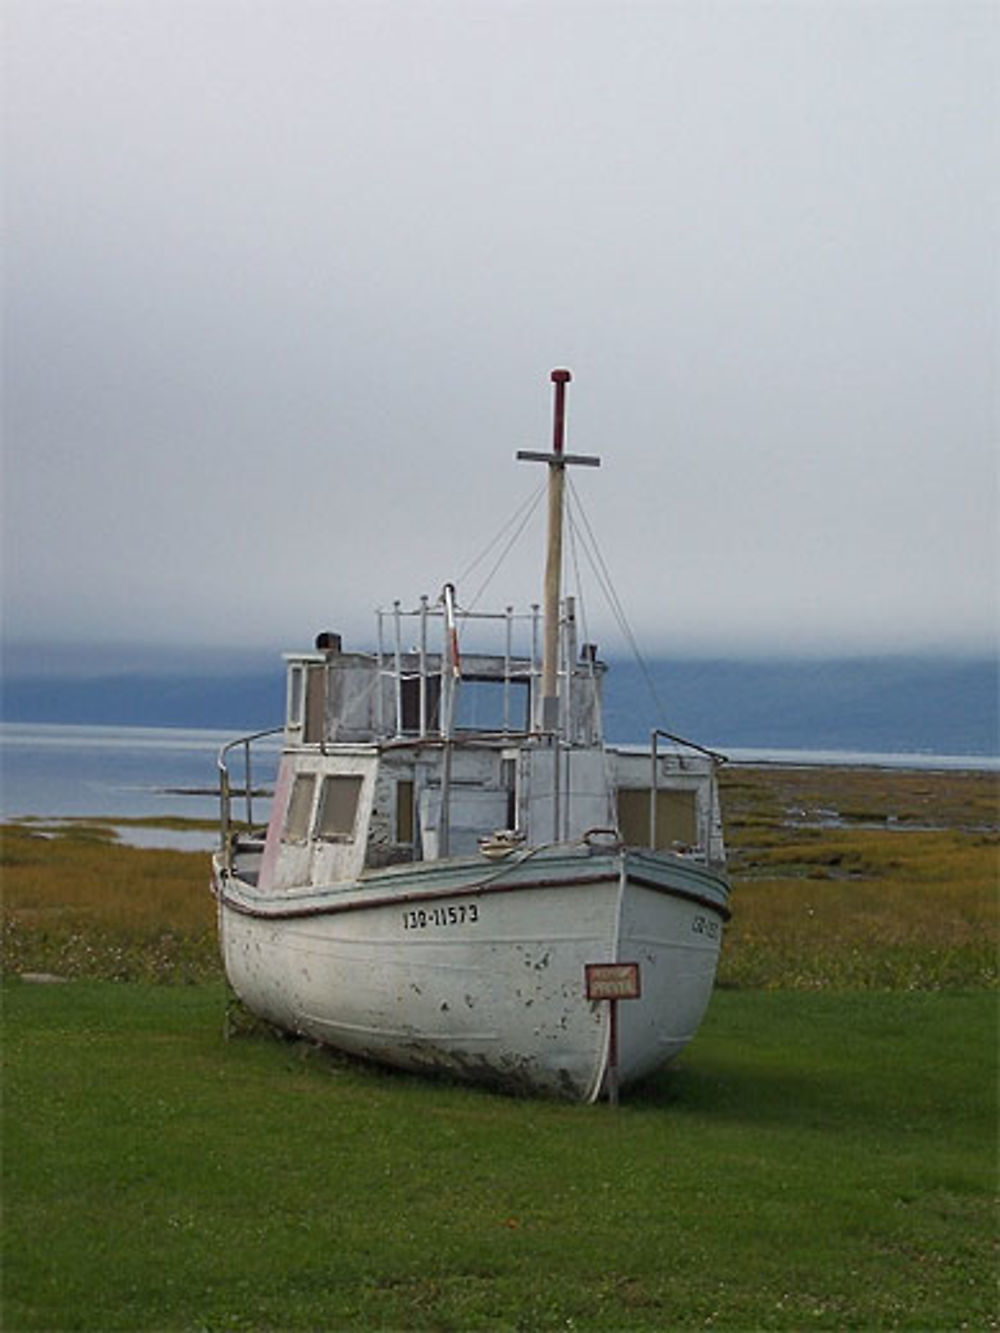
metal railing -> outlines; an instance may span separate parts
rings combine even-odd
[[[660,728],[654,728],[651,732],[650,757],[651,761],[650,802],[649,827],[649,844],[651,849],[656,850],[657,846],[658,765],[659,754],[657,741],[660,737],[708,757],[717,764],[728,762],[725,755]],[[705,825],[698,835],[704,846],[705,859],[710,859],[711,829],[712,812],[709,806],[705,813]]]
[[[253,784],[251,747],[254,742],[283,732],[285,727],[275,727],[263,731],[255,732],[228,742],[220,749],[217,761],[220,802],[220,846],[228,869],[231,852],[232,800],[240,795],[239,787],[234,790],[229,771],[229,756],[234,750],[243,749],[243,795],[245,799],[245,824],[248,829],[253,828]]]
[[[391,610],[377,610],[377,652],[380,676],[391,679],[394,720],[381,716],[384,705],[381,688],[376,696],[376,728],[381,733],[388,728],[398,736],[403,736],[403,682],[417,681],[416,734],[421,738],[447,732],[447,716],[453,716],[461,674],[461,658],[463,651],[471,659],[494,657],[503,664],[497,681],[503,685],[503,731],[522,732],[522,726],[511,726],[511,685],[528,680],[532,698],[531,711],[534,717],[537,685],[541,672],[539,641],[540,631],[540,610],[536,603],[529,612],[516,612],[510,605],[502,612],[482,612],[460,607],[454,585],[446,584],[440,600],[432,605],[426,595],[415,610],[405,610],[397,600]],[[491,650],[482,645],[471,651],[459,648],[459,633],[473,624],[479,629],[491,627],[498,632],[501,642]],[[434,725],[430,677],[440,680],[442,714]],[[440,653],[430,650],[428,645],[432,630],[441,634]],[[403,644],[409,631],[414,630],[415,646],[407,653]]]

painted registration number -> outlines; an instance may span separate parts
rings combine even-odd
[[[403,914],[403,925],[406,930],[456,926],[478,922],[479,916],[479,909],[476,903],[461,903],[438,906],[430,908],[407,909]]]
[[[711,939],[715,940],[720,937],[720,926],[718,921],[707,918],[701,915],[696,915],[693,919],[691,927],[692,933],[699,934]]]

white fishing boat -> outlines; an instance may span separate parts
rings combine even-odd
[[[320,634],[313,651],[287,656],[287,705],[278,773],[267,828],[253,828],[251,754],[266,733],[234,740],[220,755],[221,845],[212,865],[221,944],[228,981],[250,1011],[280,1028],[381,1063],[491,1083],[508,1090],[592,1101],[648,1074],[678,1054],[695,1034],[713,987],[728,899],[714,753],[654,729],[646,749],[604,744],[601,699],[605,668],[592,644],[578,642],[576,601],[561,591],[565,469],[599,460],[563,452],[566,371],[553,371],[555,418],[552,452],[517,454],[548,466],[549,531],[542,607],[493,614],[464,608],[453,586],[405,611],[400,603],[378,614],[375,651],[345,651],[337,634]],[[231,805],[240,796],[234,760],[242,758],[247,811],[239,828]]]

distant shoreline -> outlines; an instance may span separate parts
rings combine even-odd
[[[604,732],[611,743],[645,743],[653,724],[730,754],[749,751],[769,759],[772,752],[803,751],[838,755],[906,755],[924,767],[926,756],[1000,758],[1000,663],[993,657],[950,658],[904,655],[880,658],[652,659],[643,664],[609,658],[603,705]],[[71,660],[60,660],[66,675],[6,673],[0,698],[0,715],[7,724],[183,729],[209,729],[232,737],[280,723],[285,709],[285,681],[280,669],[215,674],[193,671],[134,672],[95,677],[70,674]]]
[[[763,768],[806,768],[885,769],[933,773],[980,772],[1000,772],[1000,755],[944,755],[917,753],[840,752],[778,751],[767,753],[763,751],[752,753],[732,750],[724,753],[727,766]]]
[[[1000,770],[1000,753],[952,753],[929,750],[886,750],[850,748],[737,745],[728,746],[723,742],[713,742],[711,748],[731,766],[859,767],[989,771]],[[0,720],[0,746],[19,747],[35,743],[45,746],[115,744],[170,748],[212,749],[232,740],[240,729],[175,725]],[[627,750],[648,748],[643,741],[608,740],[610,746]],[[276,735],[268,748],[280,751],[280,735]]]

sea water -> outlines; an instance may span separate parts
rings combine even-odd
[[[97,818],[113,824],[116,819],[176,817],[218,820],[218,757],[221,747],[233,737],[227,733],[199,729],[93,726],[52,724],[0,723],[0,814],[4,818]],[[181,834],[167,830],[132,828],[119,830],[128,842],[140,845],[199,847],[212,845],[212,834]],[[269,739],[255,746],[252,786],[272,789],[278,757],[278,743]],[[267,819],[268,802],[258,798],[252,807],[255,822]],[[229,764],[234,786],[242,786],[242,757]]]
[[[218,816],[218,754],[223,745],[234,738],[230,733],[198,729],[15,723],[0,723],[0,815],[5,819],[29,817],[54,818],[98,818],[113,823],[115,819],[172,816],[215,820]],[[998,757],[920,753],[883,753],[855,750],[733,748],[726,753],[732,762],[751,763],[871,765],[936,769],[1000,770]],[[255,743],[252,786],[272,789],[278,760],[280,736]],[[158,831],[135,829],[125,834],[129,841],[162,845],[209,845],[209,835],[184,839]],[[242,786],[242,759],[238,750],[229,764],[234,786]],[[254,822],[264,822],[269,810],[265,798],[254,798]]]

